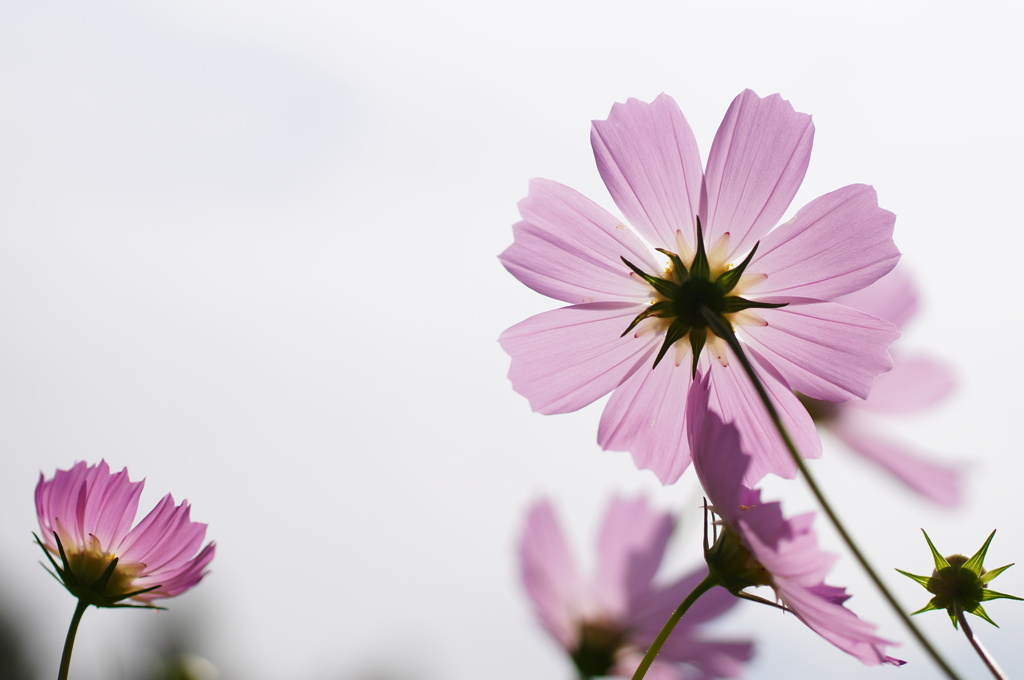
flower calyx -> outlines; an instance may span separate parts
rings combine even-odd
[[[982,602],[1001,598],[1019,600],[1024,599],[989,589],[986,585],[1014,563],[991,570],[984,570],[983,563],[989,546],[996,532],[991,533],[981,548],[970,558],[958,553],[944,558],[936,549],[925,531],[921,529],[932,553],[935,569],[931,576],[919,576],[897,569],[898,572],[914,580],[934,595],[927,605],[912,614],[917,614],[927,611],[945,609],[950,616],[954,629],[958,627],[957,617],[959,612],[971,613],[998,627],[981,606]]]
[[[141,564],[121,564],[118,556],[105,554],[97,545],[92,545],[81,551],[68,554],[58,534],[54,531],[54,537],[61,562],[61,566],[55,561],[50,549],[34,534],[35,539],[54,569],[47,569],[69,592],[81,602],[101,608],[132,608],[165,609],[151,604],[123,604],[122,601],[159,589],[161,585],[135,590],[131,589],[132,582],[146,566]],[[90,537],[93,543],[99,544],[95,537]]]
[[[724,269],[717,274],[708,257],[699,216],[697,222],[697,249],[692,261],[688,267],[677,254],[661,248],[656,249],[668,258],[670,263],[662,278],[648,274],[626,259],[621,259],[630,270],[648,284],[655,291],[655,299],[644,311],[637,315],[622,334],[623,338],[641,322],[651,317],[668,321],[663,343],[657,354],[652,368],[656,367],[675,343],[688,339],[692,356],[692,373],[695,377],[699,356],[710,337],[732,332],[731,315],[752,308],[781,308],[787,303],[768,303],[749,300],[732,294],[752,259],[759,244],[755,245],[741,263]]]

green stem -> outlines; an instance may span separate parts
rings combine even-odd
[[[1007,677],[979,640],[975,636],[967,621],[964,611],[957,605],[955,610],[957,619],[965,635],[972,646],[996,680],[1007,680]]]
[[[702,595],[713,587],[720,584],[718,578],[713,576],[709,573],[694,589],[679,606],[665,624],[652,644],[645,654],[633,675],[631,680],[642,680],[674,628],[692,604]]]
[[[67,680],[68,676],[73,646],[80,621],[86,609],[89,605],[83,600],[79,600],[72,618],[63,650],[58,676],[58,680]]]
[[[709,326],[714,333],[725,340],[742,365],[744,370],[752,382],[760,398],[796,465],[806,481],[813,494],[852,553],[894,611],[916,639],[950,680],[960,680],[957,675],[904,611],[895,598],[869,563],[841,522],[806,466],[780,417],[776,408],[731,328],[727,327],[718,316],[709,310],[703,308],[702,313]]]

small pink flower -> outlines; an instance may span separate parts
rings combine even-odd
[[[671,515],[651,509],[644,500],[614,499],[608,508],[598,539],[598,564],[593,579],[581,579],[550,502],[540,502],[531,507],[520,545],[523,581],[543,625],[571,657],[581,677],[630,676],[672,612],[707,574],[703,568],[661,587],[653,583],[675,523]],[[739,677],[744,663],[752,657],[752,643],[708,640],[701,633],[700,624],[723,614],[736,602],[730,595],[717,589],[702,596],[687,613],[666,644],[647,676],[661,680],[707,680]]]
[[[925,453],[876,433],[879,418],[909,414],[925,410],[947,397],[954,388],[955,380],[950,368],[942,362],[922,354],[900,354],[893,351],[894,365],[891,371],[877,378],[867,399],[839,403],[823,402],[804,397],[803,401],[816,422],[832,432],[852,450],[885,469],[913,490],[938,503],[951,506],[959,504],[963,498],[964,475],[957,466],[935,462]],[[918,309],[918,297],[909,276],[898,268],[862,291],[839,298],[837,302],[891,322],[901,329]]]
[[[821,447],[813,423],[792,390],[829,402],[867,396],[874,378],[892,366],[885,348],[899,335],[891,324],[831,301],[865,287],[890,270],[900,256],[891,238],[895,215],[879,207],[872,187],[852,184],[813,200],[776,228],[799,187],[808,164],[813,134],[811,119],[777,95],[761,98],[748,89],[734,99],[714,139],[705,170],[691,129],[674,101],[664,93],[649,104],[633,99],[613,107],[608,120],[594,121],[591,138],[600,175],[631,227],[570,188],[548,180],[534,180],[519,207],[523,220],[514,226],[514,243],[499,257],[506,268],[529,288],[572,305],[536,315],[504,331],[499,341],[512,358],[509,375],[515,389],[529,399],[533,409],[548,414],[575,411],[612,392],[599,427],[598,444],[607,449],[630,451],[639,466],[653,470],[664,483],[675,482],[691,462],[684,417],[686,398],[695,373],[710,377],[711,406],[739,429],[753,457],[746,481],[752,484],[769,472],[792,478],[797,470],[735,356],[713,329],[708,313],[734,332],[745,347],[803,456],[818,457]]]
[[[814,513],[806,513],[790,519],[784,518],[779,502],[762,503],[760,491],[749,488],[743,480],[752,458],[743,451],[738,430],[706,407],[708,391],[703,381],[693,385],[687,409],[691,419],[690,442],[694,455],[694,467],[714,513],[720,517],[721,532],[707,556],[713,572],[719,575],[725,587],[735,593],[751,586],[770,585],[781,604],[814,631],[837,647],[868,665],[905,663],[887,655],[884,648],[892,643],[875,635],[876,626],[860,619],[842,604],[849,598],[844,589],[823,583],[837,557],[819,550],[812,528]]]
[[[144,482],[130,482],[126,468],[112,475],[105,461],[89,467],[83,462],[76,463],[70,470],[58,470],[52,480],[45,480],[41,474],[35,493],[35,501],[42,537],[40,541],[59,577],[71,593],[81,600],[97,606],[124,606],[116,604],[129,598],[149,606],[154,600],[176,596],[197,584],[206,573],[205,569],[214,556],[215,546],[212,542],[202,546],[207,525],[190,521],[190,505],[185,500],[176,506],[170,494],[166,495],[149,514],[133,527]]]

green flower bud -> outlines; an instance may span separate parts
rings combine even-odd
[[[925,531],[921,529],[932,552],[935,569],[931,576],[919,576],[897,569],[901,573],[922,585],[934,596],[924,608],[912,613],[917,614],[927,611],[945,609],[951,618],[954,628],[958,627],[957,616],[959,611],[971,613],[998,627],[981,606],[981,602],[1001,598],[1019,600],[1023,598],[997,592],[988,588],[987,584],[1013,564],[1009,564],[993,570],[985,570],[982,565],[995,532],[991,533],[981,548],[970,558],[958,553],[944,558],[936,549]]]

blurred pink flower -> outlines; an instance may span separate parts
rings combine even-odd
[[[52,480],[45,480],[41,474],[34,494],[42,536],[40,540],[60,578],[71,593],[80,599],[96,606],[114,606],[129,598],[148,605],[155,600],[178,595],[200,582],[214,556],[215,546],[212,542],[201,548],[207,525],[190,521],[190,505],[185,501],[176,506],[171,495],[166,495],[149,514],[133,528],[144,481],[130,482],[126,468],[112,475],[104,460],[97,465],[88,466],[83,462],[76,463],[70,470],[58,470]]]
[[[745,481],[752,484],[769,472],[794,478],[796,468],[746,376],[723,340],[710,331],[705,310],[735,330],[804,457],[818,457],[821,449],[814,425],[792,391],[831,401],[867,396],[874,377],[892,367],[886,348],[898,334],[890,324],[830,301],[865,287],[890,270],[900,256],[891,238],[895,215],[878,207],[872,187],[852,184],[815,199],[777,229],[806,172],[813,135],[812,121],[776,94],[762,99],[749,89],[734,99],[714,139],[705,172],[693,133],[675,102],[664,93],[649,104],[633,99],[613,106],[608,120],[594,121],[591,138],[600,174],[614,200],[633,228],[565,185],[536,179],[519,207],[523,220],[514,226],[514,242],[499,259],[524,285],[572,305],[536,315],[504,331],[499,341],[512,358],[509,376],[515,389],[529,399],[533,409],[548,414],[575,411],[612,392],[601,419],[598,440],[603,448],[630,451],[639,466],[653,470],[664,483],[675,482],[691,462],[684,418],[685,402],[694,372],[710,376],[711,406],[738,427],[753,457]]]
[[[905,663],[887,655],[884,647],[894,644],[875,635],[876,626],[860,619],[842,604],[849,598],[844,589],[828,585],[823,582],[837,557],[819,549],[812,528],[814,513],[807,513],[788,519],[782,515],[780,502],[761,502],[759,490],[752,489],[742,481],[752,458],[742,450],[738,430],[705,407],[709,392],[703,381],[693,385],[687,409],[691,419],[690,436],[695,470],[713,511],[720,519],[720,535],[708,553],[709,566],[721,577],[726,588],[736,593],[750,586],[769,585],[774,591],[778,602],[814,631],[837,647],[868,665]]]
[[[673,611],[707,574],[703,568],[661,587],[652,584],[674,526],[673,516],[651,509],[644,500],[612,500],[599,533],[597,570],[592,579],[581,579],[550,502],[540,502],[531,507],[520,545],[523,580],[542,624],[571,657],[581,677],[631,676],[651,643]],[[723,614],[736,602],[732,595],[716,589],[700,598],[687,613],[666,644],[647,676],[658,680],[705,680],[740,677],[743,665],[754,654],[751,642],[708,640],[701,633],[700,624]]]
[[[802,400],[815,421],[832,432],[853,450],[886,470],[912,489],[935,502],[951,506],[959,504],[963,499],[964,475],[957,466],[937,462],[910,446],[890,440],[877,434],[877,417],[899,416],[925,410],[947,397],[954,388],[955,380],[950,368],[940,361],[921,354],[903,354],[893,350],[894,368],[877,378],[867,399],[840,403],[824,402],[804,397]],[[896,269],[862,291],[835,300],[841,303],[892,323],[901,329],[918,309],[918,296],[910,278],[904,271]]]

